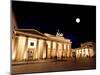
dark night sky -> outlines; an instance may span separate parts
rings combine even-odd
[[[95,43],[96,39],[96,7],[94,6],[87,6],[77,5],[61,4],[56,4],[44,3],[28,2],[24,2],[12,1],[12,8],[13,12],[15,15],[17,24],[19,28],[33,28],[43,33],[48,33],[53,34],[55,35],[58,29],[63,33],[65,38],[71,39],[72,43],[72,47],[74,48],[79,46],[81,44],[79,43],[90,41],[94,41]],[[76,19],[77,17],[80,18],[80,23],[76,23]]]

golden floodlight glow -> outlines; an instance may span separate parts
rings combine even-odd
[[[67,55],[67,47],[66,43],[64,43],[63,48],[63,57],[66,57]]]
[[[92,57],[94,55],[93,48],[89,48],[90,56]]]
[[[48,48],[51,48],[51,41],[46,41],[47,43]]]
[[[89,53],[88,48],[85,48],[85,55],[88,56],[89,56]]]
[[[19,36],[18,39],[18,43],[17,54],[16,59],[20,61],[23,60],[24,56],[25,47],[26,37],[23,36]]]
[[[91,57],[95,55],[94,54],[93,48],[79,48],[81,49],[76,49],[76,57],[82,57],[80,56],[84,57],[89,56]]]
[[[85,51],[86,50],[82,49],[82,56],[85,57]]]
[[[15,47],[14,49],[15,45],[14,47],[15,43],[14,45],[15,42],[14,41],[16,40],[12,39],[12,60],[15,60],[16,54]]]
[[[60,43],[58,43],[58,50],[57,57],[60,58],[61,58],[62,54],[62,44]]]
[[[64,44],[64,48],[66,51],[67,46],[66,48],[66,44]]]
[[[43,41],[43,50],[42,48],[43,52],[43,59],[47,58],[46,57],[46,43],[47,42]]]
[[[52,50],[52,57],[55,57],[56,55],[56,42],[52,42],[52,47],[53,45]]]
[[[51,56],[51,41],[46,41],[47,45],[47,57],[50,58]]]
[[[43,58],[43,40],[41,39],[39,39],[39,43],[37,44],[39,44],[38,49],[38,58]]]
[[[56,42],[53,42],[53,49],[56,49]]]
[[[71,56],[70,55],[70,45],[68,43],[67,48],[67,57]]]
[[[12,58],[12,60],[15,60],[16,55],[16,51],[13,51]]]
[[[22,59],[26,60],[27,58],[27,51],[25,51],[24,54],[24,58]]]
[[[76,57],[79,57],[79,52],[76,48]]]

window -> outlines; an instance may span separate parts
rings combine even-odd
[[[29,45],[34,46],[34,43],[32,42],[29,43],[31,44]]]

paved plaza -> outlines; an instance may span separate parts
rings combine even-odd
[[[96,63],[94,58],[90,59],[91,58],[84,58],[82,59],[75,59],[77,60],[73,59],[61,60],[49,60],[51,59],[43,60],[34,61],[22,62],[18,62],[12,63],[12,74],[26,73],[30,73],[45,72],[52,72],[56,71],[54,72],[59,71],[67,71],[78,70],[82,70],[95,69],[96,67]]]

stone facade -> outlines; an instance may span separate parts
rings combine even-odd
[[[84,42],[86,43],[82,43],[80,48],[78,48],[72,49],[73,54],[75,54],[77,58],[86,57],[94,57],[96,54],[96,46],[94,42]]]

